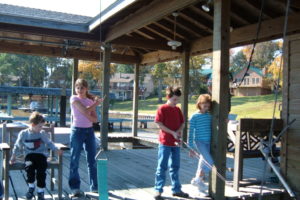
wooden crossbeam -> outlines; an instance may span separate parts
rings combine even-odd
[[[167,45],[167,40],[156,40],[146,39],[135,37],[123,36],[119,38],[118,38],[111,43],[120,46],[126,46],[140,48],[158,50],[171,50],[171,47]],[[177,51],[181,51],[183,49],[179,48],[178,47]]]
[[[6,42],[1,41],[3,42],[0,42],[0,52],[13,53],[25,54],[43,56],[59,57],[72,58],[76,58],[82,60],[100,61],[100,52],[93,51],[89,51],[77,49],[69,49],[67,50],[65,56],[63,53],[63,49],[58,47],[54,47],[40,46],[32,45],[18,44]],[[127,55],[115,54],[111,53],[111,61],[117,63],[128,63],[130,64],[139,62],[139,57]]]
[[[279,18],[268,20],[262,22],[261,29],[258,40],[261,42],[273,39],[277,39],[282,37],[283,29],[284,17],[279,17]],[[254,41],[256,34],[257,24],[253,24],[241,28],[235,29],[231,32],[230,37],[230,48],[234,47],[250,44]],[[157,63],[157,62],[166,61],[178,58],[178,55],[175,54],[175,52],[152,52],[147,54],[143,55],[141,63],[142,65]],[[212,46],[213,36],[208,36],[200,39],[195,40],[191,42],[191,55],[204,54],[212,51]],[[289,15],[289,23],[287,31],[287,34],[292,34],[300,32],[300,25],[299,21],[300,17],[300,13]]]
[[[193,4],[197,2],[197,0],[155,0],[150,4],[141,9],[135,13],[129,16],[125,19],[119,23],[111,27],[108,31],[105,38],[105,41],[111,41],[123,35],[145,26],[154,21],[156,21],[175,11],[183,8]]]

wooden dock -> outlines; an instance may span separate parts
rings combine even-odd
[[[153,199],[154,192],[153,188],[154,182],[154,178],[157,162],[157,149],[127,149],[125,150],[111,150],[106,152],[108,159],[108,186],[110,199],[115,200],[125,199],[132,200],[147,200]],[[187,192],[191,195],[193,199],[211,199],[209,198],[198,198],[197,189],[189,184],[196,170],[197,164],[197,160],[188,157],[186,151],[182,150],[181,155],[181,160],[180,179],[183,186],[183,191]],[[241,192],[237,192],[232,189],[230,185],[232,180],[232,174],[234,173],[227,171],[227,178],[226,195],[227,199],[253,198],[259,194],[260,186],[258,185],[250,186],[241,188]],[[14,171],[10,173],[16,194],[14,193],[11,183],[10,186],[10,193],[11,199],[25,199],[25,195],[27,187],[24,177],[26,172]],[[244,178],[260,179],[262,176],[264,162],[258,158],[245,160]],[[63,189],[65,198],[68,199],[71,192],[68,185],[69,166],[70,156],[69,152],[64,152],[63,175]],[[82,153],[79,172],[82,180],[81,187],[82,191],[89,191],[87,168],[84,153]],[[277,193],[281,193],[282,189],[277,184],[269,184],[264,187],[263,194],[266,195],[273,195]],[[164,195],[167,199],[178,199],[171,197],[171,193],[169,177],[167,179]],[[46,194],[47,200],[57,196],[57,191],[49,191],[47,188]],[[233,168],[233,160],[228,158],[227,161],[227,168]],[[267,180],[270,176],[274,175],[270,173],[267,174]],[[48,189],[50,180],[47,180],[47,187]]]

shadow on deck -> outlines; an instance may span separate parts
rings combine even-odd
[[[125,150],[111,150],[106,152],[108,159],[108,187],[110,195],[110,199],[129,199],[135,200],[139,199],[144,200],[153,199],[154,191],[153,192],[154,177],[157,161],[157,149],[127,149]],[[182,151],[181,156],[181,161],[180,178],[184,191],[189,193],[194,199],[202,199],[197,197],[197,189],[189,184],[191,179],[194,175],[197,165],[197,160],[188,157],[186,151]],[[15,194],[11,184],[10,185],[10,196],[14,199],[25,199],[25,194],[27,189],[25,179],[25,172],[16,171],[10,173],[16,194]],[[258,196],[260,189],[260,185],[252,185],[254,186],[241,187],[240,192],[234,191],[230,186],[226,186],[226,195],[227,199],[253,198]],[[260,179],[262,176],[264,162],[259,158],[255,158],[253,159],[248,159],[245,161],[244,178]],[[71,191],[68,186],[69,162],[69,152],[65,152],[63,167],[63,188],[65,197],[68,198]],[[88,176],[84,153],[82,153],[79,172],[81,177],[81,189],[85,191],[89,191]],[[263,195],[273,195],[277,193],[281,193],[282,189],[277,184],[267,184],[263,190]],[[171,197],[170,181],[168,176],[164,196],[168,199],[175,199]],[[46,194],[47,199],[51,199],[57,195],[57,191],[48,191],[47,189]],[[227,184],[230,185],[232,180],[233,172],[227,172]],[[227,160],[227,168],[233,168],[233,160],[229,158]],[[266,177],[268,179],[274,175],[272,173],[268,173]],[[47,187],[49,184],[50,180],[47,180]],[[209,198],[201,198],[204,199],[211,199]]]

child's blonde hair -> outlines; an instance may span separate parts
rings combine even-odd
[[[43,116],[38,112],[33,112],[30,116],[29,118],[29,122],[32,124],[36,125],[41,123],[45,123],[45,120]]]
[[[212,100],[210,95],[208,94],[203,94],[199,96],[197,100],[196,107],[197,109],[201,110],[201,104],[209,103],[210,105],[210,107],[209,112],[212,108]]]

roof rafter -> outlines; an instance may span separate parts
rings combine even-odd
[[[202,35],[198,32],[195,31],[189,27],[184,24],[177,23],[177,24],[176,26],[181,28],[185,30],[191,34],[197,37],[201,37],[204,35]],[[166,17],[163,19],[172,23],[175,23],[175,20],[170,18],[171,17]]]
[[[119,37],[136,29],[138,29],[154,21],[156,21],[173,12],[195,3],[198,1],[196,0],[156,0],[147,6],[146,6],[130,16],[119,23],[118,23],[110,28],[109,29],[106,35],[105,41],[110,41]]]
[[[121,37],[116,39],[111,42],[113,44],[119,45],[122,46],[128,46],[138,48],[148,49],[159,50],[171,50],[171,47],[167,45],[167,40],[154,40],[138,38],[136,37],[123,36]],[[181,48],[178,48],[177,51],[181,51]]]
[[[256,32],[257,24],[253,24],[238,28],[232,31],[230,37],[230,47],[235,47],[243,45],[252,44],[256,36]],[[284,22],[284,17],[279,17],[277,18],[263,21],[261,25],[261,30],[259,36],[259,41],[264,41],[273,39],[277,39],[283,36],[282,29]],[[143,55],[141,63],[145,65],[150,64],[154,64],[154,63],[166,61],[178,58],[178,53],[175,52],[157,51]],[[207,53],[212,51],[213,36],[209,36],[202,38],[191,42],[190,54],[194,55]],[[289,24],[287,34],[291,34],[300,32],[300,25],[299,21],[300,17],[300,13],[289,16]]]

